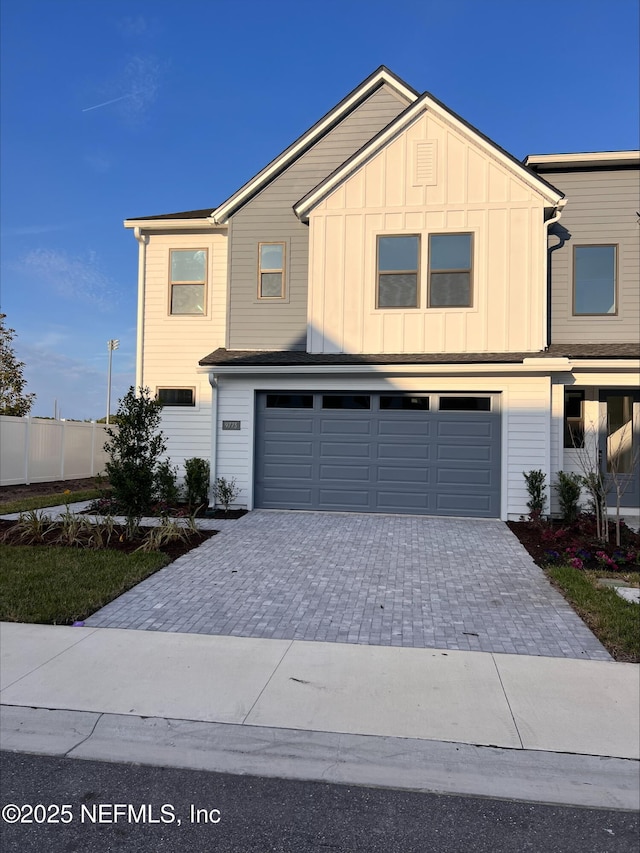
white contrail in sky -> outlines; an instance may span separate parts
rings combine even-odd
[[[129,93],[114,99],[86,108],[84,108],[80,111],[85,112],[97,109],[117,102],[129,97],[133,97],[133,93]]]

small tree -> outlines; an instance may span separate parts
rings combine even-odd
[[[113,490],[114,500],[122,512],[129,517],[141,517],[153,502],[156,488],[157,474],[160,458],[167,448],[164,436],[159,429],[162,405],[151,397],[149,388],[140,388],[137,393],[132,385],[128,392],[119,402],[118,413],[118,425],[115,429],[107,428],[106,432],[110,439],[105,445],[105,450],[111,458],[105,467]]]
[[[21,416],[28,415],[37,396],[33,393],[25,393],[26,381],[23,376],[24,363],[17,360],[13,350],[13,339],[15,335],[15,330],[5,325],[6,314],[0,314],[0,414],[4,415]]]
[[[562,519],[565,523],[570,524],[574,522],[579,514],[579,503],[581,495],[581,487],[584,479],[575,473],[567,473],[563,471],[557,471],[557,482],[555,485],[562,514]]]
[[[208,503],[210,472],[210,464],[208,460],[197,458],[185,459],[185,484],[187,496],[187,501],[191,509],[202,506],[206,507]]]
[[[224,507],[225,515],[228,514],[230,505],[240,495],[240,489],[237,487],[235,479],[227,480],[222,476],[216,480],[213,491],[216,501]]]
[[[542,470],[532,470],[523,473],[529,495],[529,500],[527,504],[530,516],[532,520],[539,520],[544,513],[547,500],[545,488],[546,480],[546,476]]]

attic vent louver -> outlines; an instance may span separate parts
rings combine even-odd
[[[437,163],[436,159],[437,151],[437,144],[435,140],[429,141],[420,141],[416,142],[414,152],[414,186],[428,186],[435,185],[437,181]]]

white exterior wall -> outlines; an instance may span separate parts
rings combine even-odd
[[[235,478],[241,491],[236,505],[253,508],[254,456],[254,404],[256,391],[279,390],[320,391],[324,390],[368,392],[390,390],[449,392],[499,392],[502,415],[502,502],[501,517],[517,520],[521,514],[526,514],[527,493],[522,472],[538,468],[544,470],[549,478],[550,454],[550,378],[518,374],[511,376],[402,376],[326,374],[322,376],[307,375],[293,376],[274,375],[242,378],[219,377],[219,390],[216,467],[215,477]],[[222,431],[222,420],[240,420],[240,431]]]
[[[207,375],[198,370],[198,361],[210,352],[226,344],[227,300],[227,236],[224,231],[203,230],[191,232],[150,233],[146,251],[143,357],[142,362],[142,382],[154,395],[159,387],[195,389],[195,407],[164,407],[162,419],[162,430],[167,438],[167,454],[182,476],[184,459],[192,457],[210,459],[212,390]],[[206,312],[203,316],[170,315],[169,257],[171,249],[191,249],[208,249]]]
[[[310,261],[308,347],[310,352],[394,353],[413,352],[497,352],[542,350],[546,342],[544,199],[505,166],[488,156],[473,140],[431,113],[423,113],[412,125],[340,185],[310,212]],[[469,308],[427,308],[428,233],[472,231],[474,238],[473,279],[473,305]],[[421,234],[421,254],[418,308],[376,309],[376,238],[378,234]],[[415,170],[416,145],[420,141],[434,142],[435,162],[432,185],[418,185]]]

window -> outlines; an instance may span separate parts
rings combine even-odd
[[[259,243],[259,273],[258,296],[262,299],[285,298],[285,243]]]
[[[370,409],[370,397],[367,395],[353,395],[346,394],[342,395],[323,395],[322,404],[322,409]]]
[[[573,315],[611,315],[616,313],[616,246],[611,245],[574,246],[574,274]]]
[[[164,406],[195,406],[195,392],[193,388],[157,388],[157,400]]]
[[[584,406],[585,394],[584,390],[565,390],[564,409],[564,448],[584,448]]]
[[[170,250],[170,313],[180,315],[201,315],[205,313],[205,291],[207,267],[207,250]]]
[[[425,411],[429,410],[429,396],[414,396],[402,394],[395,394],[391,395],[381,395],[380,400],[380,410],[414,410]]]
[[[378,236],[377,249],[377,308],[418,307],[418,266],[420,239],[416,234],[406,236]]]
[[[440,411],[491,411],[491,401],[489,397],[440,397],[439,407]]]
[[[267,394],[266,404],[267,408],[313,408],[313,395],[309,394]]]
[[[472,233],[460,234],[434,234],[429,236],[429,307],[470,307],[472,303]]]

